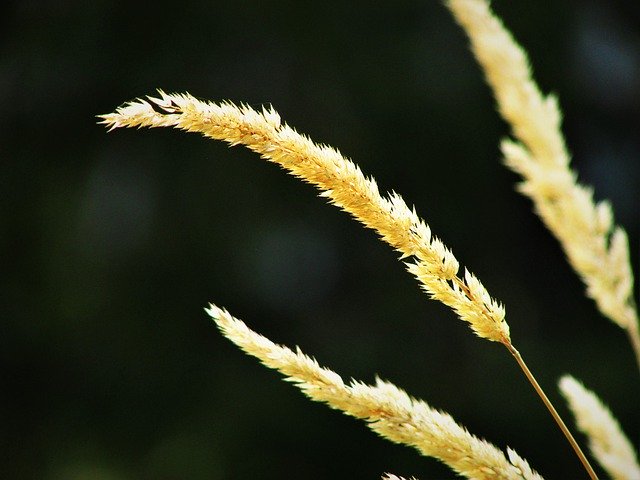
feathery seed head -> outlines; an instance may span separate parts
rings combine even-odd
[[[504,140],[501,145],[506,165],[524,177],[518,189],[533,201],[537,213],[549,229],[559,240],[571,265],[587,286],[587,295],[594,299],[600,311],[611,320],[628,331],[640,366],[640,347],[639,320],[632,291],[626,287],[633,284],[633,276],[628,262],[613,260],[619,256],[628,258],[628,241],[614,238],[613,215],[608,203],[594,203],[592,189],[577,183],[576,175],[569,167],[570,159],[561,130],[562,117],[557,98],[553,95],[543,95],[534,81],[526,54],[491,10],[488,0],[448,0],[446,4],[469,37],[473,52],[484,70],[487,81],[493,90],[500,113],[510,123],[515,140]]]
[[[569,375],[565,375],[560,379],[559,384],[560,389],[574,415],[579,429],[587,435],[591,452],[601,465],[614,480],[640,480],[640,465],[632,445],[609,410],[593,392],[587,389],[578,381]]]
[[[322,402],[351,416],[365,420],[371,429],[388,440],[414,447],[424,455],[433,457],[445,463],[458,473],[468,478],[492,480],[542,480],[521,458],[510,454],[511,461],[495,446],[471,434],[450,416],[431,407],[427,403],[413,398],[395,385],[377,378],[374,385],[368,385],[354,380],[347,385],[338,374],[321,366],[298,349],[294,352],[283,346],[277,345],[248,328],[243,322],[233,317],[225,310],[212,304],[206,309],[225,336],[249,354],[256,357],[265,365],[280,371],[312,400]]]
[[[348,212],[365,226],[374,230],[404,258],[415,258],[408,268],[422,283],[422,287],[432,297],[451,307],[481,337],[504,343],[510,342],[503,309],[486,291],[475,277],[467,275],[464,281],[458,277],[459,263],[451,251],[437,238],[433,236],[429,228],[395,191],[385,197],[381,194],[374,179],[365,177],[358,166],[331,147],[313,142],[282,122],[276,111],[271,107],[263,107],[259,112],[246,105],[237,106],[229,102],[219,103],[203,102],[188,94],[167,94],[159,89],[158,96],[135,100],[117,109],[115,113],[100,116],[102,123],[112,128],[170,126],[227,142],[232,145],[243,144],[267,160],[278,164],[295,176],[316,186],[329,202]]]

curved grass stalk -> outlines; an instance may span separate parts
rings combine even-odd
[[[506,346],[516,360],[519,366],[547,409],[569,443],[591,479],[597,480],[597,476],[590,463],[581,449],[574,437],[537,381],[535,377],[529,369],[519,352],[512,346]]]

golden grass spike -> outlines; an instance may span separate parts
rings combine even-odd
[[[511,479],[542,480],[525,461],[510,451],[508,459],[497,447],[471,434],[447,414],[434,409],[424,402],[411,397],[393,384],[377,379],[375,385],[368,385],[355,381],[346,385],[338,374],[321,366],[313,359],[302,353],[299,349],[295,352],[286,347],[277,345],[250,329],[241,321],[213,304],[206,311],[211,316],[225,336],[247,353],[257,358],[266,366],[280,371],[312,400],[322,402],[351,416],[365,420],[371,429],[388,440],[414,447],[423,454],[440,460],[456,472],[469,478],[490,480]]]
[[[544,96],[533,79],[527,55],[492,11],[487,0],[447,0],[446,4],[469,36],[472,50],[482,67],[487,80],[495,95],[499,112],[510,125],[516,141],[504,139],[501,146],[506,165],[524,178],[518,189],[533,201],[537,213],[551,232],[558,238],[569,262],[587,287],[587,296],[593,299],[601,313],[628,332],[640,368],[640,339],[638,314],[633,297],[633,275],[630,267],[628,241],[623,229],[614,226],[611,208],[607,202],[595,203],[591,188],[578,184],[575,173],[570,169],[570,158],[561,129],[562,116],[555,96]]]
[[[317,186],[330,201],[351,214],[366,226],[377,231],[384,240],[401,253],[401,257],[415,257],[414,262],[407,264],[409,271],[416,276],[430,296],[451,307],[472,329],[479,337],[502,343],[513,356],[580,459],[592,479],[597,478],[579,446],[511,342],[509,328],[504,318],[504,307],[490,296],[478,279],[465,269],[464,280],[458,276],[459,265],[456,259],[440,240],[432,236],[430,229],[406,204],[399,195],[394,193],[386,197],[381,196],[374,180],[366,178],[355,164],[330,147],[316,144],[286,125],[281,124],[279,115],[272,109],[264,109],[260,113],[247,106],[238,107],[230,103],[219,104],[203,102],[188,94],[169,94],[159,91],[160,98],[149,97],[131,102],[117,109],[115,113],[99,116],[109,128],[171,126],[228,142],[232,145],[243,144],[266,159],[279,164],[294,175]]]
[[[431,296],[452,308],[480,337],[505,344],[511,343],[503,306],[492,298],[478,280],[465,270],[464,280],[458,276],[459,264],[450,250],[437,238],[432,235],[430,229],[404,201],[400,195],[393,193],[385,197],[380,194],[375,180],[365,177],[358,166],[331,147],[317,144],[280,121],[279,115],[271,108],[259,112],[247,106],[239,107],[231,103],[218,104],[201,101],[188,94],[169,94],[159,91],[160,98],[137,99],[117,109],[115,113],[100,116],[103,123],[112,129],[122,127],[174,127],[192,132],[199,132],[208,137],[228,142],[232,145],[243,144],[269,161],[279,164],[295,176],[316,186],[329,201],[352,215],[364,225],[374,230],[404,258],[413,257],[414,261],[407,263],[408,268],[419,280],[424,288]]]
[[[575,451],[592,480],[597,478],[584,454],[512,344],[503,306],[491,297],[479,280],[465,269],[460,276],[458,261],[398,194],[381,195],[374,179],[365,177],[357,166],[329,146],[317,144],[286,125],[272,107],[257,111],[245,105],[203,102],[188,94],[167,94],[159,90],[159,96],[135,100],[100,118],[111,129],[122,127],[174,127],[237,145],[242,144],[321,190],[320,194],[376,232],[399,253],[429,295],[452,308],[482,338],[502,343],[511,353]],[[488,0],[445,0],[446,4],[469,35],[472,48],[493,88],[500,113],[510,123],[515,141],[507,139],[501,145],[506,164],[524,178],[519,190],[533,200],[536,212],[561,243],[569,261],[587,287],[587,295],[593,299],[602,313],[628,332],[640,367],[640,326],[634,299],[627,234],[614,224],[610,205],[606,202],[594,203],[592,189],[577,183],[561,131],[561,113],[555,97],[543,95],[533,80],[527,56],[498,18],[491,11]],[[255,333],[225,311],[213,306],[208,310],[226,336],[267,365],[284,373],[313,400],[321,401],[369,422],[369,427],[393,441],[414,446],[426,455],[434,456],[469,478],[541,478],[514,452],[508,449],[508,459],[495,447],[469,434],[448,416],[411,397],[393,385],[379,380],[374,387],[355,382],[346,386],[337,374],[321,367],[311,358],[276,345]],[[589,392],[563,378],[566,397],[575,404],[579,425],[581,414],[600,462],[615,478],[638,479],[640,468],[630,446],[613,418],[606,419],[605,434],[591,425],[594,414],[601,421],[609,412],[596,401],[586,402]],[[590,405],[583,414],[577,411],[584,408],[580,401]]]
[[[640,480],[640,465],[636,454],[632,445],[609,410],[593,392],[587,389],[578,381],[569,375],[564,375],[559,382],[560,389],[575,417],[578,428],[588,437],[590,450],[599,463],[614,480]]]

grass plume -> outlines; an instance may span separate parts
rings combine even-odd
[[[595,393],[587,389],[578,381],[569,375],[564,375],[559,382],[560,390],[567,401],[575,417],[578,428],[588,437],[590,450],[599,463],[614,480],[640,480],[640,465],[636,454],[632,445],[609,410],[602,402]]]
[[[257,358],[266,366],[279,371],[299,388],[312,400],[322,402],[351,416],[365,420],[370,428],[381,436],[394,442],[412,446],[424,455],[436,458],[449,466],[456,472],[470,479],[487,480],[543,480],[529,465],[510,449],[508,458],[497,447],[469,433],[466,429],[455,422],[452,417],[431,407],[425,402],[412,398],[393,384],[377,379],[374,386],[355,381],[346,385],[338,374],[321,366],[313,359],[302,353],[299,349],[295,352],[287,348],[276,344],[248,328],[245,323],[235,318],[226,311],[214,305],[210,305],[207,311],[225,336],[248,354]]]
[[[102,122],[112,129],[122,127],[174,127],[191,132],[198,132],[207,137],[225,141],[232,145],[242,144],[321,190],[321,195],[379,234],[381,238],[399,252],[402,258],[414,258],[406,266],[418,278],[424,289],[432,297],[451,307],[480,337],[505,344],[511,343],[504,307],[491,297],[479,280],[465,268],[463,276],[459,276],[459,263],[450,250],[437,238],[433,236],[427,224],[417,216],[415,210],[409,208],[400,195],[394,193],[382,196],[374,179],[365,177],[358,166],[331,147],[317,144],[280,121],[279,115],[271,108],[257,111],[248,106],[239,107],[229,102],[218,104],[201,101],[188,94],[169,94],[159,91],[160,98],[148,97],[125,104],[113,113],[101,116]]]
[[[99,118],[108,128],[172,127],[247,148],[318,188],[321,195],[371,229],[398,252],[428,295],[450,307],[479,337],[502,344],[510,352],[575,451],[591,479],[597,478],[591,465],[511,341],[504,308],[467,269],[462,269],[456,257],[397,193],[381,194],[374,179],[366,177],[357,165],[329,146],[318,144],[286,125],[272,107],[259,110],[229,102],[215,103],[200,100],[189,94],[169,94],[159,90],[158,95],[136,99]],[[640,366],[640,339],[627,240],[624,230],[614,225],[612,209],[607,202],[595,203],[592,190],[577,182],[561,130],[561,114],[556,97],[543,95],[533,79],[527,55],[492,11],[487,0],[445,0],[446,5],[469,36],[472,48],[496,97],[499,112],[511,126],[513,139],[504,139],[501,145],[506,165],[524,177],[519,190],[533,200],[536,212],[561,244],[570,263],[587,287],[587,295],[594,299],[600,311],[628,333]],[[227,338],[271,368],[277,369],[311,398],[366,421],[371,429],[394,442],[406,444],[449,465],[453,470],[469,478],[502,478],[541,479],[528,463],[510,449],[505,453],[468,432],[449,416],[412,397],[390,383],[378,380],[374,386],[356,382],[345,384],[341,377],[302,353],[276,344],[256,333],[222,309],[213,305],[207,310]],[[577,418],[579,428],[588,435],[593,454],[614,479],[637,479],[638,464],[631,446],[610,413],[594,395],[568,376],[561,380],[561,388]],[[399,479],[388,473],[384,478]]]
[[[132,101],[117,109],[114,113],[100,116],[103,123],[111,129],[122,127],[173,127],[227,142],[232,145],[243,144],[266,159],[280,165],[296,176],[318,187],[331,202],[351,214],[366,226],[377,231],[380,237],[401,253],[401,258],[414,257],[414,262],[408,262],[408,269],[421,283],[422,288],[433,297],[453,309],[480,337],[503,344],[512,355],[592,478],[596,476],[576,441],[511,341],[504,307],[492,298],[478,279],[466,269],[463,278],[458,276],[459,265],[457,260],[438,238],[433,237],[430,229],[404,201],[398,194],[393,193],[384,198],[379,192],[376,183],[372,178],[367,179],[357,166],[334,149],[323,145],[318,145],[280,121],[279,115],[272,109],[264,109],[259,112],[247,106],[240,107],[228,102],[218,104],[201,101],[188,94],[167,94],[160,91],[160,98],[149,97]]]
[[[534,80],[526,52],[520,47],[500,20],[492,12],[486,0],[447,0],[446,4],[469,37],[473,53],[481,65],[488,83],[494,92],[499,112],[510,125],[515,140],[503,139],[501,146],[506,165],[524,178],[518,189],[533,201],[535,210],[546,226],[560,242],[569,262],[587,287],[587,295],[594,300],[601,313],[627,332],[640,368],[640,337],[638,313],[633,296],[633,274],[630,266],[628,240],[624,229],[614,224],[611,206],[607,201],[594,202],[592,188],[577,183],[577,174],[570,169],[571,160],[561,128],[562,116],[556,96],[543,94]]]

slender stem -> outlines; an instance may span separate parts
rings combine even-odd
[[[640,370],[640,333],[638,329],[638,325],[637,320],[634,319],[634,323],[631,324],[626,330],[633,348],[638,365]]]
[[[544,392],[527,366],[517,349],[509,343],[504,344],[516,360],[518,364],[542,401],[565,436],[587,472],[591,480],[598,480],[597,476],[586,457],[582,451],[571,433]]]

